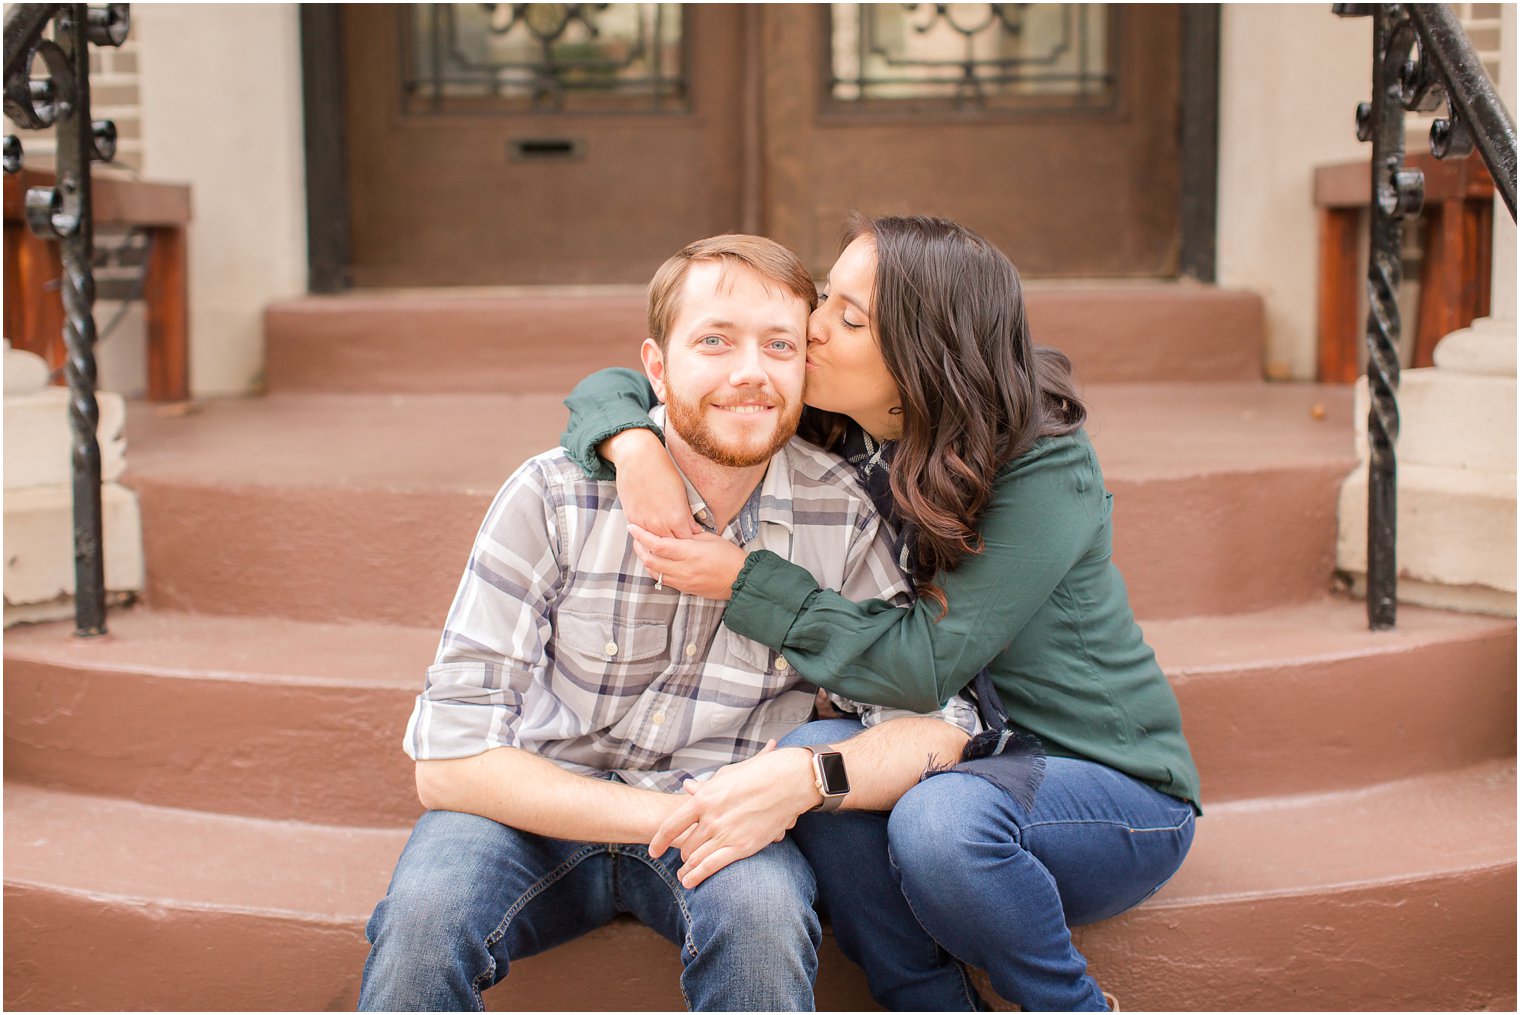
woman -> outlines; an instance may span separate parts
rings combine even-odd
[[[940,218],[884,218],[856,222],[810,323],[806,402],[849,421],[813,419],[814,432],[856,463],[868,490],[902,535],[905,565],[919,596],[910,609],[847,601],[773,553],[751,553],[709,537],[691,538],[684,496],[661,495],[673,472],[644,416],[650,392],[621,375],[595,375],[576,389],[566,447],[591,466],[598,445],[618,467],[629,516],[650,520],[634,530],[646,566],[686,593],[732,598],[724,622],[734,631],[772,647],[817,685],[857,700],[927,711],[978,679],[985,714],[999,711],[1044,743],[1034,793],[1027,756],[973,761],[919,782],[889,815],[810,815],[796,827],[842,947],[867,970],[875,995],[890,1007],[951,1006],[915,987],[929,981],[924,947],[909,934],[881,934],[911,916],[955,958],[986,969],[997,992],[1028,1010],[1102,1010],[1107,1006],[1067,928],[1121,913],[1149,896],[1176,872],[1191,842],[1199,785],[1173,693],[1133,618],[1122,578],[1111,559],[1110,505],[1063,355],[1031,346],[1017,271],[1002,253],[968,229]],[[899,884],[903,899],[886,898],[883,885]]]

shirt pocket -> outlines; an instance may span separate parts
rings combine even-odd
[[[777,694],[798,682],[800,678],[783,659],[779,653],[774,653],[765,645],[737,634],[724,626],[713,646],[714,652],[722,652],[732,665],[759,676],[761,687]]]
[[[669,634],[667,626],[661,623],[632,623],[609,615],[587,614],[562,609],[556,614],[554,634],[555,657],[561,667],[569,670],[571,679],[583,684],[594,680],[602,688],[632,684],[648,684],[663,667],[658,662],[667,655]]]
[[[782,654],[773,651],[763,644],[722,628],[713,649],[725,653],[729,665],[742,672],[752,711],[746,724],[751,737],[758,741],[781,737],[811,718],[814,706],[815,687],[791,667]]]

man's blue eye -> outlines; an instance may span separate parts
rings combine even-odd
[[[720,337],[713,335],[708,336],[705,336],[699,340],[701,344],[710,346],[723,343]]]

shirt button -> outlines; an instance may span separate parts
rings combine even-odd
[[[689,643],[685,648],[685,654],[688,658],[693,657],[698,653],[698,646],[694,643]]]
[[[605,646],[605,653],[609,656],[613,656],[618,652],[618,647],[615,642],[609,641]]]
[[[775,663],[775,669],[784,672],[789,668],[789,663],[783,656],[777,656]]]
[[[651,721],[655,726],[662,725],[665,721],[665,714],[662,712],[658,712],[653,715]]]

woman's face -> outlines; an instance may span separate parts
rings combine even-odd
[[[882,358],[869,311],[873,301],[876,264],[874,245],[869,235],[855,239],[841,254],[829,274],[826,289],[809,322],[804,399],[809,406],[848,415],[878,439],[893,439],[901,435],[901,415],[890,412],[901,405],[901,395]]]

